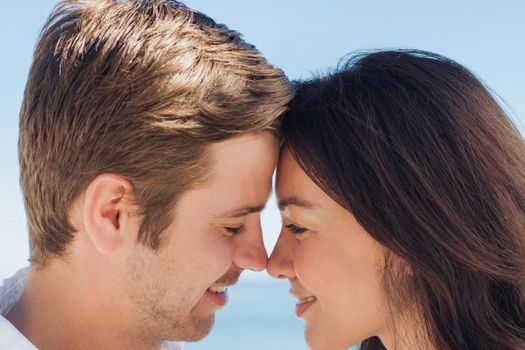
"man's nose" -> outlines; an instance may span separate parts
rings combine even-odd
[[[295,244],[293,235],[287,232],[283,229],[280,234],[276,244],[267,265],[267,271],[272,277],[280,279],[287,278],[291,280],[296,277],[294,267],[293,256]]]
[[[234,257],[234,264],[240,268],[256,271],[261,271],[265,269],[267,264],[268,258],[266,250],[263,241],[262,230],[259,223],[257,227],[236,237]]]

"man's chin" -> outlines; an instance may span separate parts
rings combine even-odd
[[[183,326],[177,330],[178,335],[176,340],[186,342],[195,342],[201,340],[207,336],[208,336],[211,331],[214,324],[215,316],[212,312],[212,314],[205,316],[195,316]]]

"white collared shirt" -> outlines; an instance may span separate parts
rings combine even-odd
[[[8,279],[5,279],[3,283],[0,287],[0,349],[11,350],[36,350],[37,348],[4,317],[4,316],[8,314],[16,302],[19,300],[26,285],[29,268],[29,266],[18,271],[15,275]]]
[[[38,350],[35,346],[4,317],[6,316],[21,297],[24,290],[27,284],[27,279],[29,271],[29,267],[25,267],[9,278],[4,280],[3,284],[0,287],[0,350]],[[171,341],[166,341],[162,343],[160,350],[183,350],[182,345]]]

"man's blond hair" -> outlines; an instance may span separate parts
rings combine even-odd
[[[176,1],[162,0],[95,0],[90,1],[62,1],[54,9],[43,29],[35,50],[20,116],[19,154],[21,181],[29,227],[31,259],[34,263],[43,264],[51,257],[63,255],[67,244],[72,240],[75,230],[68,221],[68,211],[73,201],[98,174],[109,172],[121,174],[133,184],[135,198],[143,218],[138,239],[156,250],[161,244],[161,234],[173,220],[171,213],[178,197],[206,175],[206,145],[241,134],[277,128],[279,119],[291,97],[290,85],[282,71],[269,64],[253,46],[243,41],[239,34]]]

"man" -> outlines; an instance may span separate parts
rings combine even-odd
[[[278,119],[291,97],[290,85],[282,72],[269,64],[252,46],[244,42],[236,32],[177,2],[166,0],[95,0],[59,2],[45,26],[35,50],[20,116],[19,154],[22,186],[29,227],[31,266],[7,280],[0,290],[0,349],[178,349],[177,345],[165,340],[196,341],[207,335],[212,327],[215,312],[227,302],[226,288],[236,282],[242,269],[264,270],[267,258],[262,239],[259,214],[268,198],[278,151],[277,135]]]

